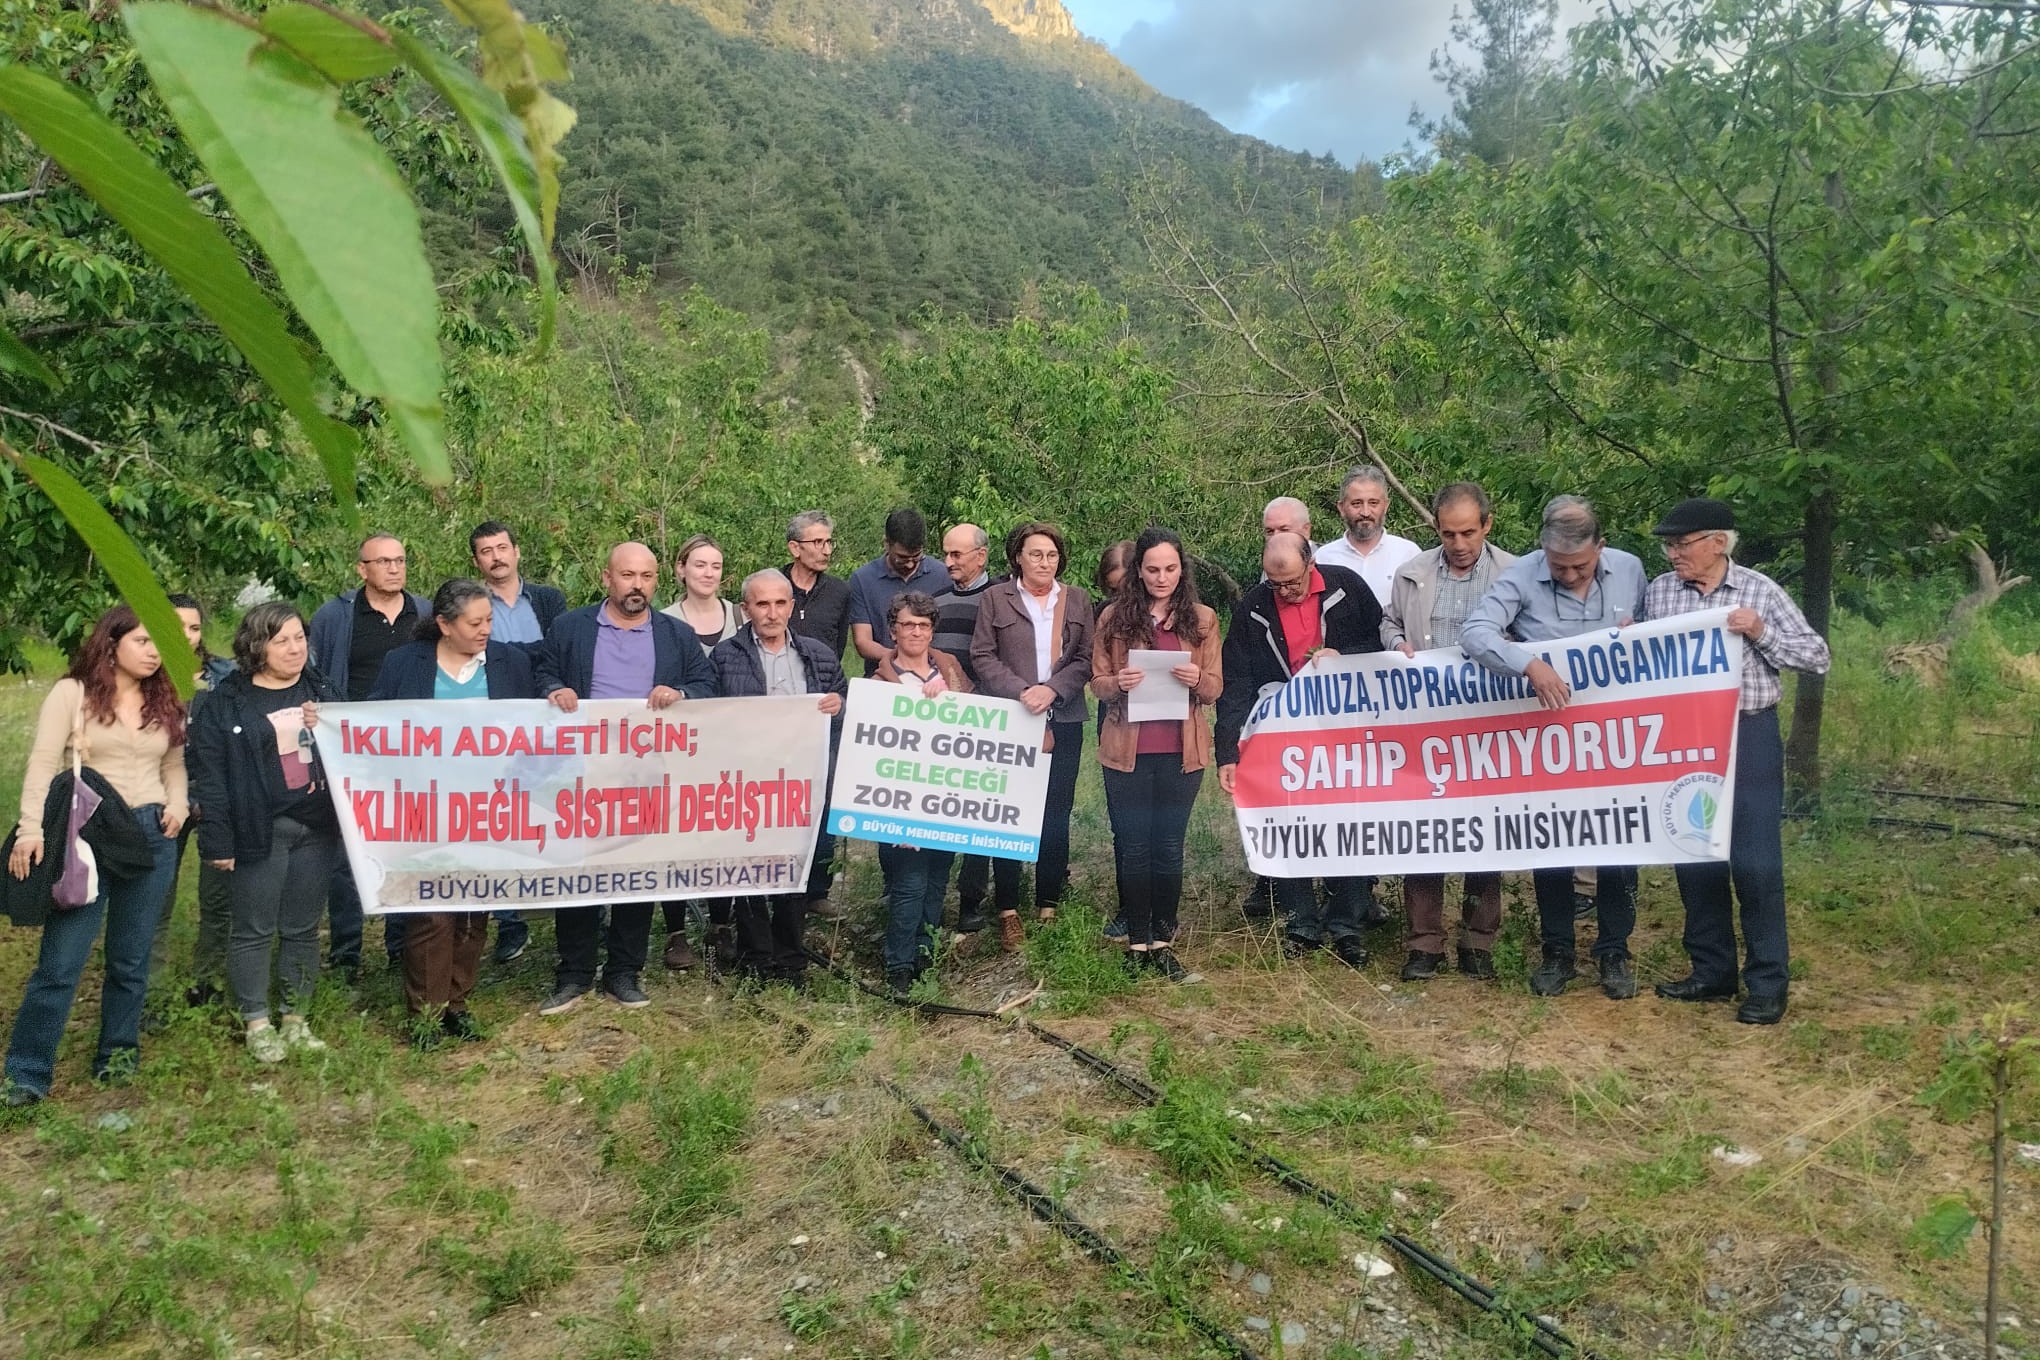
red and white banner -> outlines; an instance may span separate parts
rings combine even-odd
[[[635,900],[784,893],[803,889],[828,790],[829,721],[810,696],[685,701],[655,712],[640,701],[584,700],[572,715],[539,701],[409,701],[323,705],[314,732],[332,788],[346,852],[368,912],[551,908]]]
[[[1719,861],[1728,857],[1742,639],[1725,629],[1726,609],[1531,645],[1573,688],[1564,710],[1542,710],[1525,680],[1494,675],[1454,650],[1341,657],[1314,664],[1281,687],[1264,690],[1243,730],[1234,801],[1249,864],[1257,874],[1292,877]]]

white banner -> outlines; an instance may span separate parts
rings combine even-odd
[[[828,757],[828,722],[811,696],[688,701],[654,712],[641,701],[583,701],[572,715],[539,701],[409,701],[323,705],[314,732],[331,785],[347,854],[367,912],[551,908],[623,901],[793,892],[804,888],[820,817]]]
[[[1045,716],[1029,714],[1019,702],[980,695],[947,693],[929,700],[900,685],[859,678],[851,681],[827,824],[837,836],[1026,861],[1036,861],[1048,779],[1049,754],[1042,750],[1046,727]]]
[[[1244,728],[1234,804],[1250,867],[1258,874],[1292,877],[1719,861],[1728,857],[1742,639],[1724,629],[1725,609],[1530,645],[1572,685],[1572,701],[1561,711],[1542,710],[1525,680],[1488,673],[1455,648],[1405,658],[1394,652],[1342,657],[1315,665],[1261,697]]]

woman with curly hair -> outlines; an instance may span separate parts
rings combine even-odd
[[[1134,542],[1133,567],[1098,620],[1090,686],[1106,710],[1098,748],[1114,841],[1120,908],[1127,930],[1128,966],[1150,968],[1173,981],[1195,980],[1175,958],[1172,947],[1182,886],[1185,834],[1204,771],[1212,760],[1212,732],[1207,713],[1222,689],[1221,640],[1214,611],[1200,602],[1180,538],[1170,529],[1150,525]],[[1186,717],[1129,723],[1126,696],[1149,679],[1128,657],[1134,649],[1183,653],[1168,674],[1190,691]]]
[[[127,805],[153,862],[131,877],[100,876],[94,900],[78,907],[51,906],[36,963],[14,1024],[5,1064],[7,1105],[23,1107],[48,1096],[56,1054],[87,961],[104,925],[105,978],[94,1079],[106,1081],[127,1075],[137,1062],[150,956],[188,805],[184,759],[185,711],[152,639],[131,608],[123,604],[106,611],[42,706],[23,784],[20,821],[7,869],[19,881],[59,847],[45,845],[46,796],[60,771],[75,760],[98,774]]]

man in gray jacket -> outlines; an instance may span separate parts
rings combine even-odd
[[[1492,525],[1491,500],[1479,484],[1460,481],[1441,488],[1433,498],[1432,511],[1441,546],[1419,554],[1395,570],[1381,628],[1384,648],[1411,657],[1417,652],[1458,646],[1465,617],[1515,558],[1487,541]],[[1400,976],[1406,981],[1433,978],[1445,961],[1444,874],[1409,874],[1404,877],[1404,895],[1408,920],[1407,959]],[[1495,977],[1492,949],[1502,921],[1500,872],[1464,873],[1458,965],[1462,973],[1479,978]]]

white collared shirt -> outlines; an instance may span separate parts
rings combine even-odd
[[[1053,622],[1056,606],[1063,588],[1057,583],[1045,597],[1036,597],[1023,586],[1018,589],[1019,599],[1034,625],[1037,683],[1046,683],[1052,672],[1056,651]]]

